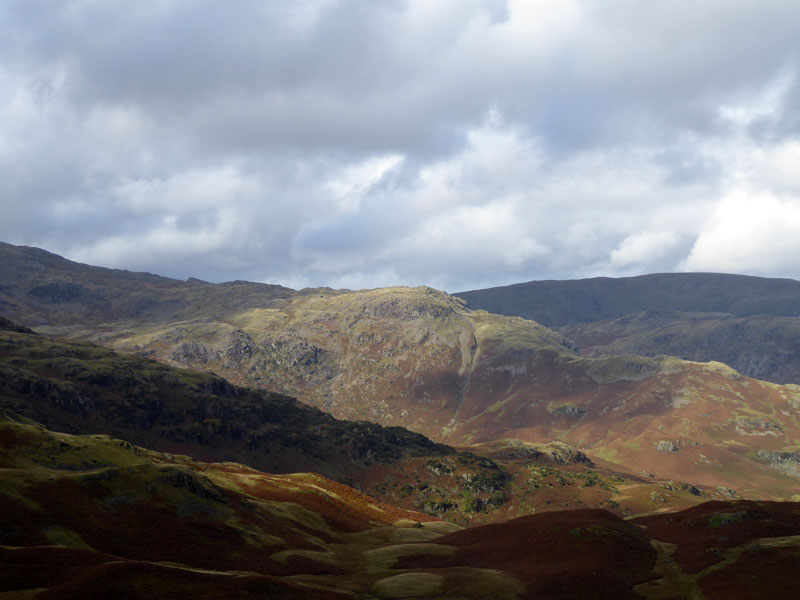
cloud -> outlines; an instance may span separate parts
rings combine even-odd
[[[325,183],[326,192],[330,193],[337,201],[338,207],[345,212],[353,212],[357,210],[361,199],[367,192],[383,179],[387,173],[397,168],[405,160],[402,155],[394,154],[392,155],[372,157],[360,163],[345,168],[335,175],[335,177]]]
[[[702,231],[682,267],[690,271],[711,271],[768,275],[796,276],[800,271],[797,233],[800,229],[800,197],[780,198],[769,192],[751,193],[736,190],[720,202]]]
[[[88,262],[216,281],[240,278],[308,285],[428,284],[453,290],[525,280],[713,268],[800,277],[800,244],[788,234],[800,193],[800,118],[794,109],[800,99],[800,7],[779,0],[646,3],[632,1],[456,0],[379,3],[350,0],[242,1],[231,7],[207,0],[120,2],[11,0],[0,5],[0,193],[0,240],[39,246]]]
[[[620,267],[624,268],[633,265],[650,263],[664,255],[664,253],[674,247],[678,240],[676,235],[670,231],[658,231],[656,232],[645,232],[631,235],[625,238],[610,254],[610,262],[612,267]]]

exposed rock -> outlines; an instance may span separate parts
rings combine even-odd
[[[655,445],[655,449],[660,452],[679,452],[680,450],[679,444],[675,442],[667,440],[661,440]]]
[[[548,407],[547,412],[554,415],[560,415],[575,416],[579,417],[586,414],[586,409],[574,405],[566,404],[564,405],[560,405]]]
[[[788,474],[800,477],[800,451],[773,451],[761,449],[755,452],[757,460],[765,463],[772,467]]]

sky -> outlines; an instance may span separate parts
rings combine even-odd
[[[229,4],[211,0],[3,0],[0,4],[0,241],[40,247],[84,263],[216,282],[241,279],[301,287],[368,288],[392,285],[427,285],[453,292],[531,280],[635,275],[654,272],[706,271],[800,278],[800,2],[772,0],[483,0],[238,0]]]

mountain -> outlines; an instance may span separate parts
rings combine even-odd
[[[8,305],[40,331],[91,339],[127,353],[154,358],[173,365],[213,371],[238,384],[290,394],[343,420],[368,420],[386,426],[405,426],[439,443],[462,446],[516,438],[526,443],[543,444],[556,440],[576,446],[598,464],[650,478],[687,482],[701,489],[728,490],[754,498],[787,498],[795,494],[800,462],[795,440],[800,438],[800,387],[776,385],[744,377],[723,364],[620,355],[594,359],[578,356],[574,345],[561,335],[532,321],[467,309],[461,300],[430,288],[390,288],[357,292],[321,289],[296,292],[242,284],[196,284],[75,265],[63,269],[52,255],[11,247],[26,256],[27,269],[4,267],[18,274],[11,283],[3,283]],[[131,299],[114,286],[118,277],[124,290],[131,278],[149,282],[139,286],[139,294],[162,294],[164,289],[179,290],[187,305],[175,309],[184,320],[168,320],[163,313],[126,315]],[[79,296],[62,303],[31,292],[59,282],[103,292],[108,298],[118,298],[105,313],[95,314]],[[251,290],[240,299],[231,285]]]
[[[724,313],[740,317],[763,315],[795,317],[800,316],[800,282],[789,279],[776,279],[739,275],[704,273],[670,273],[621,278],[598,278],[562,281],[534,281],[506,286],[462,292],[453,294],[467,301],[469,308],[486,310],[494,313],[531,319],[550,327],[558,327],[607,320],[638,312],[668,310],[685,312]]]
[[[261,598],[340,600],[352,598],[432,598],[436,597],[569,600],[579,597],[602,599],[665,598],[737,598],[792,597],[795,583],[800,505],[793,503],[709,502],[685,511],[624,520],[603,510],[587,509],[530,515],[502,523],[465,529],[380,503],[342,485],[313,474],[269,475],[235,463],[202,463],[185,456],[155,452],[106,435],[80,436],[52,432],[37,424],[0,417],[0,589],[2,597],[64,600],[107,597],[135,600],[166,598],[174,600]]]
[[[579,345],[582,356],[593,357],[610,356],[627,353],[649,356],[667,354],[695,361],[717,361],[726,363],[742,373],[752,377],[777,383],[800,383],[800,318],[765,315],[742,317],[717,313],[687,313],[676,311],[647,311],[623,316],[615,319],[562,327],[559,331]]]
[[[196,279],[181,281],[150,274],[95,267],[70,261],[41,249],[0,243],[0,314],[21,323],[36,327],[54,323],[78,327],[85,321],[91,324],[124,320],[154,322],[167,322],[194,317],[198,315],[209,316],[255,307],[268,307],[274,301],[293,296],[298,293],[282,286],[236,281],[220,284],[212,284]]]
[[[568,281],[539,281],[456,294],[474,308],[480,308],[503,314],[531,318],[549,325],[576,343],[582,356],[593,357],[634,354],[653,357],[664,354],[694,361],[716,361],[728,364],[747,376],[778,383],[800,383],[800,345],[797,341],[800,328],[800,282],[787,279],[771,279],[735,275],[685,273],[652,275],[616,279],[602,278]]]
[[[510,598],[572,598],[590,593],[597,598],[633,598],[636,585],[670,590],[676,575],[661,579],[650,534],[604,510],[584,508],[563,513],[556,508],[603,505],[624,514],[693,504],[716,494],[711,490],[611,471],[563,443],[529,444],[514,440],[499,441],[459,452],[405,431],[364,423],[344,423],[284,396],[238,388],[213,375],[175,369],[143,358],[122,356],[88,342],[50,339],[0,318],[0,595],[18,598],[209,598],[270,597],[293,598],[415,597]],[[492,526],[474,526],[466,537],[454,537],[461,527],[381,502],[320,475],[309,473],[268,474],[236,462],[201,462],[174,449],[220,459],[230,455],[283,468],[312,464],[365,479],[383,473],[383,487],[396,486],[403,472],[426,477],[405,495],[455,488],[440,504],[458,498],[461,514],[474,514],[473,524],[511,514],[542,513],[505,522],[501,531]],[[761,510],[749,520],[776,535],[795,525],[787,504],[775,526],[776,509]],[[113,431],[172,450],[157,452],[105,434],[73,435],[46,428],[30,417],[72,430]],[[738,537],[734,551],[751,546],[755,539]],[[236,444],[240,437],[250,440],[245,451]],[[445,564],[427,564],[434,557],[448,558]],[[715,511],[711,516],[724,521],[728,512]],[[795,548],[783,542],[778,553]],[[266,429],[274,436],[251,436]],[[669,527],[658,536],[675,535]]]
[[[655,493],[659,507],[684,507],[720,495],[715,489],[682,482],[645,479],[609,465],[595,464],[582,453],[564,443],[531,444],[507,439],[460,451],[399,427],[383,427],[374,423],[341,421],[284,395],[237,387],[214,375],[173,368],[147,359],[122,355],[88,342],[47,338],[0,317],[0,411],[17,418],[34,420],[58,431],[79,434],[108,434],[164,452],[186,454],[200,460],[235,461],[274,473],[316,471],[356,487],[385,502],[464,523],[496,521],[531,512],[581,506],[605,506],[623,515],[650,511]]]

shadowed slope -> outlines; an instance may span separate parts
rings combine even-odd
[[[796,578],[789,574],[793,565],[800,564],[800,504],[767,502],[711,502],[677,513],[636,518],[632,522],[645,528],[659,554],[657,569],[662,578],[638,588],[639,593],[647,599],[704,597],[710,600],[758,600],[764,598],[790,598],[796,596]]]
[[[522,598],[564,600],[591,598],[595,600],[618,600],[635,598],[632,587],[650,580],[656,555],[645,533],[635,526],[601,510],[574,510],[519,518],[509,522],[464,530],[436,539],[434,543],[455,547],[456,551],[448,556],[410,557],[401,559],[396,567],[430,570],[461,565],[502,570],[512,574],[527,585]]]
[[[481,308],[500,314],[523,316],[556,328],[580,347],[582,355],[591,357],[633,354],[652,356],[665,354],[696,361],[719,361],[730,365],[745,375],[778,383],[800,383],[798,334],[800,330],[800,282],[787,279],[771,279],[736,275],[685,273],[681,274],[658,274],[619,279],[601,278],[566,281],[537,281],[496,288],[459,293],[471,308]]]
[[[482,309],[499,314],[521,316],[554,327],[604,320],[642,311],[673,310],[688,312],[704,312],[727,313],[738,316],[759,315],[800,316],[800,282],[789,279],[776,279],[737,275],[706,273],[666,273],[623,278],[598,278],[562,281],[536,281],[480,290],[460,292],[455,295],[466,300],[471,308]]]
[[[161,322],[178,320],[200,315],[223,314],[227,311],[266,306],[298,293],[293,290],[280,286],[237,281],[220,284],[212,284],[196,279],[181,281],[152,274],[97,267],[74,262],[38,248],[12,245],[0,242],[0,312],[13,320],[35,326],[54,324],[77,327],[84,323],[98,323],[118,321],[125,319]]]
[[[560,331],[580,345],[582,356],[593,357],[608,356],[629,353],[650,356],[667,354],[695,361],[718,361],[728,364],[745,375],[777,383],[800,383],[800,317],[782,317],[767,315],[741,317],[717,313],[684,313],[677,311],[633,313],[613,320],[563,327]]]

